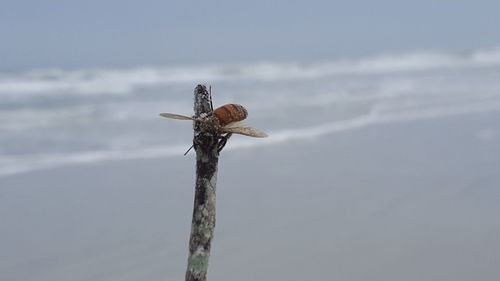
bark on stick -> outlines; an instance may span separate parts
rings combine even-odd
[[[206,277],[210,253],[211,243],[215,227],[216,209],[216,191],[218,156],[218,138],[217,125],[208,118],[206,122],[194,121],[194,138],[193,142],[196,153],[196,178],[194,203],[191,232],[189,243],[189,253],[187,270],[185,281],[205,281]],[[196,118],[206,118],[212,111],[211,98],[209,93],[204,85],[198,85],[195,89],[194,110]]]

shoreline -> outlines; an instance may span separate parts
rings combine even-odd
[[[381,126],[402,123],[412,123],[429,120],[434,120],[454,118],[463,118],[467,119],[469,114],[473,118],[474,115],[496,115],[500,112],[500,108],[495,104],[486,105],[480,104],[481,106],[477,108],[454,109],[447,112],[440,110],[438,115],[433,111],[426,115],[414,116],[410,113],[407,117],[404,112],[402,116],[387,116],[378,119],[370,114],[346,120],[333,121],[321,124],[298,129],[287,129],[276,132],[268,139],[250,139],[242,137],[235,141],[233,137],[233,145],[227,147],[225,151],[237,149],[256,149],[263,146],[272,146],[303,141],[307,142],[321,137],[325,137],[351,131],[367,129],[372,126]],[[29,165],[7,168],[0,173],[0,181],[3,177],[16,176],[14,175],[59,168],[66,166],[92,165],[96,164],[117,162],[124,161],[147,160],[170,158],[174,158],[181,156],[178,152],[184,149],[184,145],[178,144],[177,145],[153,148],[151,147],[138,150],[124,151],[120,152],[116,151],[99,151],[57,155],[53,155],[57,159],[49,160],[52,155],[47,155],[39,157],[34,157],[37,161]]]

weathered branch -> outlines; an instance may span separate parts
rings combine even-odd
[[[188,264],[185,281],[205,281],[210,253],[211,243],[215,227],[216,207],[216,191],[218,156],[218,137],[217,124],[208,117],[212,111],[211,99],[210,94],[204,85],[198,85],[195,89],[194,93],[195,97],[194,110],[196,118],[205,118],[205,122],[195,121],[194,126],[194,148],[196,152],[196,177],[195,194],[192,223],[191,232],[189,243],[189,251]]]

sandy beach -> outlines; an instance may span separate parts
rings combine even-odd
[[[326,135],[313,139],[231,150],[231,142],[221,156],[218,181],[217,223],[209,269],[209,280],[404,280],[494,281],[498,276],[497,262],[500,258],[500,219],[500,188],[500,112],[492,111],[430,119],[380,124]],[[3,280],[17,281],[92,280],[182,280],[185,271],[194,186],[194,153],[184,157],[179,150],[179,156],[161,159],[114,161],[69,166],[0,177],[0,270]]]

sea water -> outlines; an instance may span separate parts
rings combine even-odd
[[[295,140],[309,139],[341,131],[357,129],[375,124],[496,110],[500,110],[500,49],[471,51],[467,53],[447,53],[427,52],[387,55],[373,57],[314,62],[263,62],[152,67],[144,66],[122,69],[41,69],[0,73],[0,176],[73,164],[113,160],[164,157],[182,155],[191,144],[192,134],[192,122],[161,118],[158,114],[164,112],[191,115],[193,111],[193,89],[198,83],[211,86],[214,107],[229,103],[243,104],[249,112],[247,123],[268,133],[268,139],[255,139],[244,137],[233,137],[225,149],[238,149],[251,146],[270,145]]]

